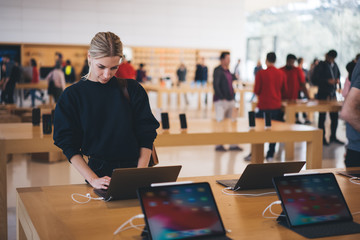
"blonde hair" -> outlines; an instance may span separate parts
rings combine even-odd
[[[123,56],[123,45],[119,37],[115,34],[111,32],[98,32],[93,38],[90,43],[90,46],[88,51],[91,58],[97,58],[110,57],[119,56],[121,59]],[[91,65],[89,61],[89,73],[84,76],[88,78],[91,71]]]

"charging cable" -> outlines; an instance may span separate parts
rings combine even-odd
[[[75,193],[71,194],[71,196],[72,200],[78,203],[83,204],[90,202],[90,200],[104,200],[104,198],[103,197],[95,198],[91,197],[90,193],[88,193],[85,195],[77,193]],[[86,201],[82,201],[76,200],[74,196],[79,196],[84,198],[88,198],[87,199]],[[111,200],[111,196],[110,198],[106,201],[110,201]]]
[[[231,187],[225,187],[227,188],[223,188],[222,191],[223,194],[237,196],[251,196],[255,197],[267,195],[272,194],[276,194],[276,192],[268,192],[256,194],[246,194],[234,193],[233,191],[237,191],[237,190],[241,189],[239,188],[233,190],[232,189]],[[231,192],[227,190],[232,190],[232,191],[233,192]]]
[[[354,184],[360,185],[360,178],[356,177],[353,177],[349,179],[350,182]]]
[[[146,225],[145,224],[139,225],[135,225],[131,222],[135,219],[142,218],[144,218],[144,215],[143,214],[140,214],[136,215],[132,217],[124,223],[117,229],[115,231],[113,234],[116,235],[121,232],[131,228],[139,229],[138,230],[142,231],[144,230],[138,227],[142,227]],[[130,224],[130,226],[125,228],[124,227],[128,224]]]
[[[272,206],[277,204],[281,204],[281,201],[280,200],[272,202],[269,206],[266,207],[262,214],[263,217],[266,218],[276,218],[280,216],[285,216],[283,215],[277,214],[273,212],[271,208]],[[273,216],[274,217],[269,217],[265,216],[265,214],[268,209],[270,212]]]

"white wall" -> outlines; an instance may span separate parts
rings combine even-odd
[[[125,45],[140,46],[178,47],[228,49],[232,51],[232,58],[244,58],[245,54],[244,26],[245,18],[244,1],[236,0],[129,0],[0,0],[0,42],[71,44],[88,44],[95,33],[99,31],[112,31],[119,35]]]

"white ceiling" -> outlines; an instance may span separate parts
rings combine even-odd
[[[276,7],[285,5],[289,3],[298,2],[307,2],[307,0],[245,0],[245,9],[249,12],[251,12],[268,8],[272,7]]]

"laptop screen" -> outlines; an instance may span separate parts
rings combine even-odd
[[[204,236],[214,236],[221,235],[225,236],[225,230],[214,198],[210,187],[208,183],[193,183],[191,184],[175,185],[146,188],[139,188],[138,194],[145,217],[146,223],[152,239],[184,239]]]
[[[296,226],[327,222],[347,220],[353,220],[344,198],[335,178],[332,173],[327,173],[325,174],[319,174],[299,175],[273,178],[274,184],[279,197],[282,202],[282,207],[291,226]]]

